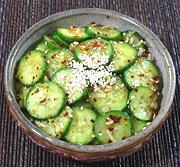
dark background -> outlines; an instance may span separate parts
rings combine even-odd
[[[180,70],[179,72],[180,64],[180,0],[109,0],[46,0],[0,0],[0,167],[58,167],[78,167],[82,166],[105,167],[109,166],[112,167],[124,166],[135,167],[145,166],[152,167],[169,167],[180,166]],[[6,59],[12,47],[21,35],[30,27],[35,23],[51,14],[65,10],[84,7],[101,8],[113,10],[130,16],[138,20],[152,30],[161,40],[168,49],[172,57],[176,69],[177,81],[177,85],[175,97],[173,105],[173,112],[160,131],[154,135],[153,139],[138,152],[130,156],[123,158],[118,158],[109,161],[91,164],[87,164],[75,161],[76,160],[62,158],[57,155],[50,153],[32,142],[27,136],[22,133],[17,124],[10,115],[4,101],[3,78],[3,72]]]

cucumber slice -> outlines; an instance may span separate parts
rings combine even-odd
[[[128,91],[124,84],[123,83],[120,79],[116,79],[116,80],[115,84],[111,85],[107,85],[105,88],[99,87],[98,91],[91,91],[89,95],[89,98],[90,102],[97,111],[97,112],[101,114],[102,113],[108,112],[112,110],[121,110],[125,108],[127,104],[128,96]]]
[[[87,27],[86,28],[86,33],[88,34],[92,37],[100,37],[107,40],[120,40],[122,39],[122,35],[120,31],[115,28],[107,26],[100,25],[100,24],[93,23],[91,24]]]
[[[76,58],[86,66],[90,68],[96,69],[97,68],[101,65],[107,64],[112,58],[114,53],[113,49],[111,45],[108,41],[101,39],[91,39],[93,40],[88,40],[81,43],[75,46],[74,50],[74,54]]]
[[[47,69],[47,64],[43,56],[44,56],[43,52],[36,50],[32,50],[24,55],[21,59],[18,65],[17,70],[16,76],[22,84],[27,85],[32,85],[36,83],[41,80],[45,76]]]
[[[83,99],[79,101],[78,101],[71,106],[73,107],[77,107],[81,108],[84,107],[93,109],[93,106],[88,102],[87,101],[87,100]],[[89,101],[90,100],[88,100],[88,101]]]
[[[71,108],[68,106],[66,106],[62,113],[57,116],[57,117],[53,119],[49,119],[44,121],[35,121],[35,123],[38,127],[51,136],[55,137],[56,138],[61,139],[68,129],[70,125],[72,120],[72,115],[73,117],[72,112],[73,112]]]
[[[17,99],[19,106],[19,107],[23,109],[26,108],[26,104],[25,106],[26,102],[26,97],[28,93],[31,88],[32,87],[28,87],[23,85],[19,82],[17,82],[16,85]]]
[[[49,48],[54,49],[59,49],[60,47],[52,38],[45,35],[44,34],[44,39],[45,43]]]
[[[138,55],[138,53],[137,49],[134,48],[129,44],[122,43],[112,42],[112,47],[113,45],[114,51],[115,53],[113,58],[111,62],[111,66],[112,64],[114,68],[114,72],[120,72],[120,73],[124,71],[132,65],[135,61]]]
[[[52,50],[47,53],[47,57],[46,58],[48,65],[48,74],[51,78],[55,73],[56,71],[62,68],[64,68],[68,66],[73,58],[74,58],[73,54],[69,50],[62,48],[60,49]]]
[[[158,95],[157,91],[154,91],[148,87],[143,86],[139,86],[132,90],[131,91],[129,95],[129,103],[130,109],[133,115],[137,118],[141,120],[148,121],[152,121],[153,117],[157,115],[157,111],[159,107],[159,104],[157,100],[158,99]]]
[[[146,127],[148,122],[147,121],[143,121],[138,119],[133,116],[131,116],[132,124],[133,128],[133,132],[136,133],[140,132]]]
[[[88,144],[93,145],[100,145],[101,144],[100,141],[98,141],[95,137],[92,142]]]
[[[61,39],[58,34],[57,32],[53,32],[52,37],[53,40],[58,44],[63,47],[64,47],[68,48],[69,46],[69,44]]]
[[[132,126],[130,118],[127,113],[119,111],[112,111],[107,113],[99,115],[96,119],[94,123],[94,132],[96,137],[102,144],[113,143],[120,141],[129,137],[132,135]]]
[[[59,113],[63,110],[66,103],[66,97],[63,89],[55,83],[51,82],[47,82],[43,83],[37,83],[30,91],[27,96],[26,102],[26,106],[29,113],[32,117],[36,119],[43,120],[56,117]]]
[[[85,96],[86,96],[87,92],[87,85],[86,81],[85,81],[80,78],[79,79],[77,75],[79,70],[70,68],[64,68],[66,69],[61,69],[56,72],[52,80],[58,84],[65,89],[66,93],[68,96],[68,101],[70,104],[75,102],[81,99]]]
[[[142,38],[137,32],[132,31],[128,30],[130,31],[126,31],[122,33],[124,42],[126,43],[130,43],[133,47],[140,49],[138,48],[147,49],[147,45],[146,47],[145,42]]]
[[[41,42],[36,46],[35,50],[37,50],[41,51],[45,53],[47,53],[50,49],[45,43],[43,40],[42,42]]]
[[[124,72],[124,77],[123,77],[126,84],[129,88],[133,88],[139,86],[148,86],[153,89],[158,89],[160,85],[160,76],[159,71],[154,63],[143,57],[141,58],[139,58],[136,63],[129,68],[129,69]]]
[[[78,41],[78,42],[86,40],[90,38],[88,34],[85,32],[85,28],[81,27],[74,27],[70,26],[69,28],[59,28],[58,27],[57,32],[61,39],[62,39],[68,43],[75,42],[73,41]]]
[[[96,114],[92,109],[88,108],[82,108],[82,109],[78,107],[74,107],[73,110],[73,120],[71,125],[70,126],[69,130],[65,136],[65,139],[69,142],[75,144],[80,144],[82,145],[90,143],[93,139],[93,125],[94,121],[96,118]]]

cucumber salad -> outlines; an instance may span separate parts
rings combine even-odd
[[[129,30],[125,31],[121,31],[110,26],[104,26],[93,22],[86,26],[82,27],[77,27],[71,26],[67,28],[59,28],[53,33],[44,35],[43,39],[32,49],[23,55],[18,63],[15,77],[16,83],[17,100],[20,107],[35,125],[50,136],[75,144],[86,145],[86,144],[97,145],[118,142],[127,138],[147,128],[156,116],[160,106],[160,84],[160,73],[149,52],[147,42],[136,32]]]

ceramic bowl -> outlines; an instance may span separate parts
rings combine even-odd
[[[58,153],[60,156],[71,157],[78,160],[97,161],[112,158],[119,156],[126,156],[139,150],[153,135],[162,125],[165,121],[170,113],[171,103],[172,105],[175,89],[175,69],[171,58],[167,50],[154,33],[153,33],[146,27],[134,19],[122,14],[113,11],[98,9],[85,8],[83,9],[78,9],[61,12],[50,16],[33,25],[28,31],[24,33],[14,46],[11,51],[7,60],[5,71],[5,84],[6,97],[10,112],[21,128],[34,142],[51,151]],[[162,98],[161,106],[158,114],[148,128],[137,134],[122,141],[113,144],[97,145],[76,145],[63,141],[54,138],[49,136],[40,130],[30,122],[30,121],[23,113],[19,107],[16,100],[16,95],[14,85],[14,78],[15,68],[21,56],[36,45],[42,38],[44,34],[48,34],[60,27],[66,27],[70,25],[81,26],[94,21],[106,25],[110,25],[120,30],[133,30],[139,32],[141,36],[143,36],[149,45],[151,54],[155,57],[155,60],[161,72],[163,81]]]

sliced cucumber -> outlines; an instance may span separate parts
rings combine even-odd
[[[93,40],[88,40],[81,43],[75,46],[74,50],[74,54],[76,58],[86,66],[90,68],[94,68],[94,69],[99,67],[99,65],[103,65],[108,63],[112,58],[114,53],[113,49],[111,45],[108,41],[101,39],[91,39]]]
[[[93,106],[88,102],[87,101],[87,100],[90,101],[87,99],[88,100],[83,99],[79,101],[78,101],[72,105],[73,107],[77,106],[75,107],[83,108],[84,107],[93,109]]]
[[[44,38],[45,43],[49,48],[54,49],[59,49],[60,47],[52,38],[45,35]]]
[[[47,53],[50,49],[45,43],[43,40],[42,42],[41,42],[36,46],[35,50],[37,50],[41,51],[45,53]]]
[[[66,132],[68,129],[70,125],[72,120],[72,115],[73,117],[72,112],[73,112],[71,108],[68,106],[66,106],[62,113],[57,116],[57,117],[53,119],[49,119],[44,121],[35,121],[35,124],[45,132],[50,135],[54,137],[59,139],[63,137],[63,136]]]
[[[133,132],[136,133],[140,132],[146,127],[148,122],[146,121],[144,121],[140,120],[133,116],[131,116],[132,124],[133,128]]]
[[[94,123],[94,132],[96,137],[102,144],[113,143],[120,141],[129,137],[132,135],[132,126],[130,118],[127,113],[119,111],[112,111],[107,113],[99,115],[96,119]]]
[[[103,113],[108,112],[112,110],[121,110],[125,108],[127,104],[128,96],[128,91],[124,84],[123,83],[120,79],[116,79],[116,82],[112,85],[107,85],[105,88],[99,87],[99,90],[97,91],[91,91],[89,95],[89,98],[90,102],[93,106],[100,114]]]
[[[137,118],[141,120],[147,121],[151,121],[153,118],[157,113],[157,109],[159,108],[159,104],[157,100],[158,99],[158,95],[157,91],[154,91],[148,87],[143,86],[139,86],[132,90],[131,91],[129,95],[129,103],[130,109],[133,115]]]
[[[136,63],[129,68],[129,69],[124,72],[124,80],[127,86],[131,88],[133,88],[139,86],[149,86],[150,88],[157,89],[160,85],[160,76],[159,71],[153,62],[152,62],[147,59],[143,57],[141,58],[139,58]]]
[[[95,137],[90,144],[89,142],[90,145],[100,145],[101,144],[100,141],[98,141]]]
[[[78,70],[76,69],[68,68],[64,68],[66,69],[61,69],[56,72],[52,80],[57,83],[62,87],[65,89],[66,93],[68,96],[68,101],[70,104],[75,102],[83,98],[87,93],[87,86],[85,81],[81,81],[83,80],[77,76]]]
[[[120,40],[122,39],[122,35],[120,31],[115,28],[107,26],[100,25],[100,24],[93,23],[91,24],[87,27],[86,28],[86,33],[88,34],[92,37],[100,37],[107,40]]]
[[[64,91],[58,84],[51,82],[47,82],[43,83],[37,83],[30,91],[27,96],[26,102],[26,106],[29,113],[32,117],[41,120],[43,120],[56,117],[59,113],[63,110],[66,103],[66,97]]]
[[[85,32],[85,28],[81,27],[74,27],[70,26],[69,28],[59,28],[58,27],[57,32],[61,39],[62,39],[68,43],[70,43],[76,41],[80,42],[81,41],[86,40],[90,38],[88,34]]]
[[[22,84],[27,85],[32,85],[36,83],[41,80],[45,76],[47,69],[47,64],[43,56],[44,55],[43,52],[37,50],[33,50],[25,54],[21,59],[18,65],[17,70],[16,76]]]
[[[23,85],[19,82],[17,82],[16,85],[17,96],[17,100],[19,105],[19,107],[23,109],[24,108],[26,108],[26,104],[25,106],[26,102],[26,97],[28,93],[31,88],[32,87],[28,87]]]
[[[138,53],[137,49],[133,48],[130,44],[122,43],[112,42],[112,45],[114,49],[115,54],[114,55],[113,60],[112,58],[111,64],[112,64],[114,68],[114,72],[122,72],[131,66],[135,61],[138,55]]]
[[[142,38],[137,32],[131,31],[126,31],[122,33],[124,42],[126,43],[130,43],[133,47],[138,48],[140,48],[147,49],[147,45],[146,47],[145,42]]]
[[[47,53],[47,57],[46,57],[48,65],[48,74],[51,78],[55,73],[56,71],[62,68],[64,68],[68,66],[73,58],[74,58],[72,52],[69,51],[69,50],[62,48],[60,49],[52,50]]]
[[[52,37],[53,40],[58,44],[63,47],[64,47],[68,48],[69,46],[69,44],[60,38],[57,32],[53,32]]]
[[[80,144],[82,145],[90,143],[93,139],[93,125],[94,121],[96,118],[96,114],[92,109],[88,108],[82,108],[82,109],[78,107],[74,107],[73,110],[73,120],[67,133],[65,136],[65,138],[68,142],[76,144]]]

